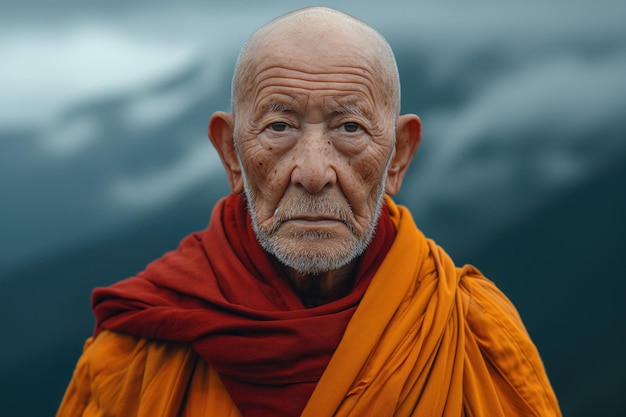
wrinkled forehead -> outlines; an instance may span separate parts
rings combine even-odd
[[[240,105],[249,100],[257,89],[260,75],[272,67],[282,67],[291,69],[294,77],[298,78],[298,70],[303,74],[326,74],[332,78],[332,73],[341,74],[345,68],[352,72],[361,72],[371,85],[372,93],[384,95],[387,103],[398,101],[397,71],[393,54],[385,40],[378,33],[368,26],[348,16],[340,14],[310,13],[303,13],[274,21],[264,27],[252,36],[242,51],[233,86],[233,105]]]
[[[261,88],[276,83],[281,83],[286,87],[303,88],[313,95],[315,89],[326,90],[332,90],[338,87],[349,88],[350,84],[361,85],[375,95],[381,92],[382,72],[374,59],[366,52],[345,41],[339,41],[332,39],[327,42],[309,42],[305,39],[283,38],[267,44],[264,48],[260,50],[256,62],[251,67],[251,73],[249,89],[250,93],[258,92]]]

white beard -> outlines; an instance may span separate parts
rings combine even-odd
[[[287,202],[282,202],[276,210],[271,226],[261,227],[255,205],[256,197],[249,187],[245,172],[242,168],[244,184],[244,189],[252,222],[253,229],[260,244],[267,252],[274,256],[283,264],[303,274],[318,274],[324,272],[336,270],[346,265],[361,255],[369,245],[374,234],[383,205],[387,168],[378,187],[375,206],[367,228],[362,233],[358,233],[353,223],[354,216],[347,200],[340,202],[328,197],[306,194]],[[288,220],[291,216],[303,213],[320,213],[331,214],[335,217],[341,219],[352,234],[352,238],[339,240],[327,232],[317,232],[305,231],[292,234],[287,240],[276,233],[284,221]],[[294,244],[293,240],[299,240],[298,244]]]

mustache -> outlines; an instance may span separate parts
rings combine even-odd
[[[272,230],[277,230],[282,223],[294,219],[308,217],[322,216],[338,220],[344,223],[348,227],[352,230],[352,208],[346,199],[341,197],[317,196],[306,194],[280,202],[274,213]]]

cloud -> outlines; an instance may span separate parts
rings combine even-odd
[[[225,173],[223,178],[216,179],[222,172],[222,166],[218,155],[207,141],[197,142],[189,148],[183,157],[178,159],[170,165],[143,175],[120,177],[113,180],[107,189],[113,202],[125,207],[136,209],[149,209],[155,207],[167,205],[202,183],[206,183],[210,179],[214,180],[225,181]]]
[[[98,96],[112,96],[146,86],[184,68],[197,55],[197,46],[189,40],[178,40],[174,38],[168,41],[127,36],[121,31],[116,31],[109,27],[81,23],[62,30],[58,28],[44,28],[4,33],[0,41],[0,48],[4,61],[0,68],[0,90],[4,99],[0,102],[0,126],[26,126],[49,122],[72,105],[86,101]]]
[[[42,130],[41,140],[40,141],[43,149],[48,155],[58,157],[69,157],[74,155],[97,141],[100,128],[96,119],[91,115],[84,114],[74,118],[69,121],[50,123],[50,126]]]

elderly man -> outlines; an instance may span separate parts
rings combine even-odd
[[[232,89],[233,113],[216,112],[209,122],[209,136],[223,162],[233,193],[216,204],[209,227],[184,239],[178,248],[152,263],[139,275],[94,292],[93,303],[97,320],[96,333],[87,343],[57,415],[65,416],[558,416],[559,409],[539,356],[514,307],[495,286],[470,265],[458,269],[443,250],[420,233],[407,210],[388,197],[397,193],[422,134],[417,115],[399,115],[399,81],[394,56],[387,42],[371,28],[353,18],[328,8],[311,8],[290,13],[269,23],[250,38],[238,58]]]

